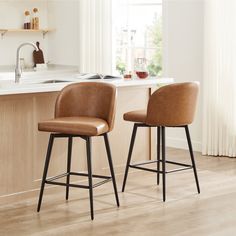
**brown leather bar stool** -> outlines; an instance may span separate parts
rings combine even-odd
[[[138,169],[157,173],[157,183],[159,186],[159,175],[162,174],[163,188],[163,201],[166,201],[166,174],[183,170],[193,169],[198,192],[200,194],[200,190],[194,156],[188,127],[193,121],[196,107],[199,85],[197,82],[189,82],[187,83],[178,83],[169,85],[162,87],[153,93],[150,98],[148,103],[147,110],[135,111],[129,112],[124,114],[124,120],[134,122],[134,125],[131,140],[128,156],[125,172],[123,183],[122,192],[124,192],[128,173],[129,167]],[[138,127],[157,127],[157,160],[131,165],[130,163],[137,130]],[[192,165],[176,162],[166,160],[165,149],[165,127],[181,127],[185,128]],[[166,168],[166,163],[182,166],[182,168],[178,168],[173,170],[167,171]],[[157,162],[157,169],[142,167],[142,165],[145,165]],[[160,159],[160,141],[162,141],[162,159]],[[162,170],[160,170],[160,163],[162,163]]]
[[[116,199],[117,206],[119,207],[119,201],[111,154],[107,132],[108,134],[113,128],[115,113],[116,89],[113,85],[106,83],[84,82],[82,83],[72,84],[63,89],[57,98],[55,108],[55,118],[47,121],[39,122],[38,127],[39,131],[51,132],[46,157],[40,192],[37,211],[39,212],[41,205],[45,184],[51,184],[63,186],[66,186],[66,200],[68,200],[69,194],[69,187],[73,187],[89,189],[90,201],[91,219],[94,219],[93,200],[93,188],[112,180]],[[53,177],[47,179],[47,175],[53,143],[55,138],[68,138],[67,173]],[[93,175],[92,170],[91,143],[91,136],[103,136],[107,153],[111,176]],[[74,137],[79,137],[86,141],[87,159],[87,163],[88,173],[83,173],[71,172],[71,164],[72,142]],[[89,185],[70,184],[70,175],[87,176]],[[93,185],[92,177],[104,179],[99,183]],[[56,180],[63,177],[66,177],[66,183],[58,182]]]

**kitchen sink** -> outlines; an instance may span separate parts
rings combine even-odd
[[[47,79],[49,80],[33,81],[23,80],[19,83],[15,83],[12,79],[12,81],[0,81],[0,88],[8,88],[12,87],[27,86],[38,85],[42,84],[41,85],[45,84],[46,86],[46,84],[50,85],[51,84],[66,83],[75,82],[72,80],[68,80],[52,79]]]
[[[42,83],[40,84],[54,83],[60,83],[71,82],[73,81],[63,80],[47,80],[39,83]]]

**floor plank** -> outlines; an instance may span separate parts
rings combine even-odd
[[[232,159],[223,157],[205,157],[196,152],[196,160],[202,194],[198,195],[192,170],[167,175],[167,201],[163,204],[161,186],[156,186],[156,178],[155,174],[140,171],[136,171],[129,174],[125,193],[119,192],[121,207],[117,209],[111,183],[95,189],[94,194],[95,218],[94,222],[90,220],[88,193],[86,190],[76,189],[71,190],[70,198],[68,202],[65,201],[65,192],[49,193],[45,191],[41,212],[36,214],[36,209],[37,197],[18,202],[14,204],[7,204],[0,206],[0,235],[3,236],[21,236],[31,235],[35,236],[82,235],[94,235],[98,236],[103,235],[153,235],[170,236],[174,235],[179,236],[211,235],[216,236],[235,235],[236,229],[235,219],[236,215],[236,159]],[[169,160],[188,162],[190,157],[186,151],[174,149],[168,149]],[[118,188],[121,189],[122,179],[123,176],[118,176]]]

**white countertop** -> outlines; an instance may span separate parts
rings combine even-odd
[[[105,82],[114,84],[117,87],[151,87],[163,84],[173,83],[175,81],[171,78],[158,78],[136,79],[127,80],[121,79],[111,79],[107,80],[99,79],[94,80],[90,79],[78,79],[78,72],[74,70],[67,70],[53,71],[55,72],[50,71],[30,72],[24,73],[20,83],[16,84],[14,81],[14,73],[0,73],[0,95],[14,95],[18,94],[39,93],[59,91],[67,85],[72,83],[93,81],[100,82]],[[57,80],[57,83],[50,83],[51,80]]]

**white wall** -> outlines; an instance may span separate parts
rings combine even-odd
[[[24,20],[24,13],[26,9],[32,12],[32,9],[36,7],[39,9],[40,17],[40,28],[48,28],[55,29],[55,31],[48,33],[44,39],[42,33],[8,33],[4,35],[3,39],[0,38],[0,65],[14,65],[16,58],[16,50],[20,43],[29,41],[34,42],[39,41],[44,52],[45,62],[49,61],[54,64],[73,65],[78,65],[79,57],[79,51],[78,47],[79,37],[79,30],[78,26],[79,22],[79,1],[77,0],[0,0],[0,28],[18,29],[22,27]],[[26,64],[32,65],[33,63],[32,53],[34,49],[29,46],[26,47],[21,50],[21,57],[25,59]]]
[[[204,16],[204,0],[164,0],[163,10],[164,50],[164,76],[167,76],[175,78],[176,82],[193,81],[200,81],[201,85],[203,82],[203,28],[204,24],[203,20]],[[202,93],[200,93],[199,103],[195,121],[190,127],[191,135],[194,149],[200,151],[201,151],[202,132]],[[167,130],[167,145],[170,146],[180,148],[187,148],[187,145],[185,137],[184,129],[175,129],[171,128]]]
[[[48,20],[50,28],[56,29],[56,32],[50,33],[49,40],[49,44],[48,53],[49,61],[54,64],[73,65],[78,65],[79,59],[79,0],[48,0]]]
[[[39,10],[40,16],[40,27],[44,28],[48,26],[47,17],[47,1],[43,0],[0,0],[0,29],[10,28],[11,29],[18,29],[23,27],[24,17],[24,12],[28,9],[31,13],[36,6]],[[0,65],[11,65],[15,64],[16,56],[16,50],[19,44],[23,42],[28,42],[26,41],[34,42],[38,41],[43,45],[41,45],[44,50],[45,60],[47,60],[47,46],[48,48],[47,36],[44,40],[42,34],[38,33],[6,33],[2,39],[0,37]],[[22,50],[21,57],[25,59],[26,64],[32,64],[33,62],[32,57],[32,53],[34,49],[30,47],[26,47]]]

